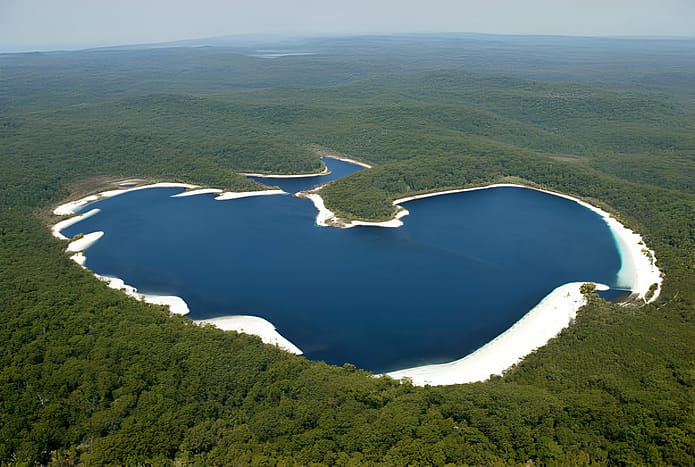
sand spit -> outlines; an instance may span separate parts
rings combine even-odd
[[[195,321],[198,324],[211,324],[223,330],[229,330],[259,336],[264,343],[274,345],[296,355],[301,355],[303,352],[295,345],[280,334],[273,325],[273,324],[262,318],[253,316],[235,315],[231,316],[224,316],[210,319]]]
[[[63,204],[55,208],[53,212],[54,215],[62,216],[75,214],[78,209],[90,203],[103,199],[123,194],[128,192],[151,188],[170,188],[172,187],[190,189],[199,188],[195,185],[179,183],[160,182],[152,184],[134,187],[106,191],[87,196],[81,199]],[[61,230],[79,221],[79,220],[69,224],[65,224],[60,227]]]
[[[200,187],[198,185],[194,185],[182,183],[162,182],[152,184],[139,186],[128,188],[124,188],[115,190],[111,190],[99,193],[99,198],[109,198],[114,196],[118,196],[129,192],[152,188],[182,188],[192,190]]]
[[[544,345],[572,322],[578,310],[586,303],[586,299],[580,291],[581,281],[563,285],[555,289],[510,328],[482,347],[463,358],[449,363],[428,365],[391,372],[387,374],[395,379],[410,378],[415,385],[441,385],[460,384],[487,380],[492,375],[499,375],[538,348]]]
[[[90,233],[84,235],[80,238],[69,243],[67,250],[69,252],[82,252],[101,238],[105,233],[101,231],[98,231]]]
[[[66,219],[59,222],[55,224],[52,228],[52,232],[54,236],[62,240],[70,240],[60,232],[64,229],[92,216],[100,212],[100,210],[95,208],[83,214]],[[76,209],[82,206],[82,204],[74,208]]]
[[[318,212],[316,218],[316,224],[324,227],[328,226],[342,228],[350,228],[358,226],[371,226],[391,228],[396,228],[403,225],[402,218],[410,213],[404,208],[400,207],[393,219],[379,222],[375,222],[356,220],[347,221],[339,218],[331,211],[326,207],[322,198],[318,192],[319,188],[309,191],[297,193],[296,197],[305,198],[311,200]]]
[[[366,168],[372,168],[372,166],[363,162],[362,162],[352,159],[340,156],[325,154],[321,156],[323,157],[338,160],[363,167]]]
[[[215,194],[222,193],[223,190],[219,189],[211,188],[203,188],[199,189],[195,189],[186,191],[170,196],[174,198],[181,197],[185,197],[198,195],[205,194]]]
[[[277,189],[273,190],[248,191],[246,192],[225,192],[216,197],[215,196],[215,200],[221,201],[228,200],[237,199],[256,196],[278,195],[285,194],[289,194],[284,191]]]

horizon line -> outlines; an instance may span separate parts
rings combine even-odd
[[[453,36],[457,35],[480,36],[515,38],[556,38],[579,39],[670,41],[695,41],[695,35],[688,36],[684,35],[608,35],[554,34],[502,33],[460,31],[436,32],[412,31],[401,31],[399,32],[337,33],[314,33],[310,34],[292,33],[258,33],[228,34],[146,42],[131,42],[100,44],[78,44],[58,46],[44,45],[32,45],[8,47],[0,47],[0,54],[46,53],[91,51],[122,48],[164,48],[187,47],[203,47],[207,44],[192,44],[198,41],[213,41],[225,39],[242,39],[272,40],[338,38],[413,36]],[[235,44],[241,46],[246,44]],[[216,45],[206,45],[212,47]]]

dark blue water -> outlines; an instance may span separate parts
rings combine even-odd
[[[280,333],[302,349],[307,357],[336,364],[351,362],[362,368],[380,372],[461,358],[506,330],[554,288],[571,281],[595,281],[613,286],[621,263],[610,230],[598,215],[568,200],[536,191],[518,188],[498,188],[415,200],[404,205],[411,212],[402,228],[359,227],[350,229],[323,228],[315,224],[316,211],[309,201],[289,195],[263,196],[216,202],[213,195],[171,198],[180,189],[147,189],[100,201],[84,209],[100,208],[102,212],[62,231],[67,236],[101,230],[106,234],[87,251],[87,266],[98,273],[120,277],[143,292],[179,295],[189,304],[192,320],[237,314],[261,316],[274,324]]]
[[[324,184],[329,181],[349,175],[362,169],[362,167],[349,163],[334,159],[324,158],[324,162],[331,172],[325,175],[309,177],[289,178],[276,178],[254,177],[248,177],[263,184],[274,185],[289,193],[296,193]]]
[[[598,296],[608,301],[619,301],[627,297],[631,294],[631,290],[616,288],[612,288],[607,290],[600,290],[596,292]]]

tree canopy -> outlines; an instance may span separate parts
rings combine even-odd
[[[695,111],[692,89],[692,44],[595,43],[593,53],[623,59],[586,65],[586,48],[547,38],[546,50],[502,42],[494,51],[488,43],[450,38],[452,46],[362,40],[351,45],[327,45],[322,54],[270,61],[220,47],[97,51],[0,55],[0,276],[0,463],[174,464],[524,464],[693,464],[695,459],[694,364],[695,321]],[[327,185],[322,191],[328,206],[344,217],[384,220],[393,214],[392,200],[405,195],[512,180],[579,196],[616,214],[625,224],[643,234],[666,278],[658,301],[642,307],[616,305],[593,296],[572,325],[503,376],[473,384],[423,388],[367,373],[349,364],[337,367],[291,355],[250,336],[197,326],[185,317],[169,316],[167,308],[138,302],[110,288],[67,258],[64,243],[50,236],[51,209],[63,201],[102,189],[122,178],[181,181],[237,190],[256,190],[260,185],[236,174],[241,171],[299,173],[320,171],[319,146],[376,165]]]

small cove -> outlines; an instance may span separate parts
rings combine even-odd
[[[188,302],[192,320],[237,314],[260,316],[270,322],[309,358],[340,364],[347,362],[378,372],[453,360],[470,353],[508,328],[557,286],[574,281],[594,281],[614,286],[621,261],[610,231],[600,216],[572,201],[533,190],[507,187],[453,194],[405,202],[410,214],[401,228],[358,227],[350,229],[321,228],[314,223],[316,212],[310,201],[289,195],[263,196],[216,202],[212,194],[172,198],[181,188],[159,188],[135,191],[88,205],[82,211],[99,208],[101,212],[62,231],[68,237],[81,232],[104,231],[104,236],[87,250],[86,266],[100,274],[120,277],[143,292],[176,295]],[[292,179],[261,179],[293,193],[326,181],[323,176]],[[359,168],[345,162],[325,160],[334,176],[343,176]]]

